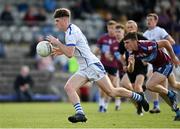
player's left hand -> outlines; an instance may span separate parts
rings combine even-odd
[[[59,39],[58,39],[51,35],[48,35],[46,38],[51,44],[56,46],[60,43]]]
[[[135,60],[134,55],[130,55],[128,59],[128,61],[130,64],[134,64],[135,62]]]
[[[60,48],[53,47],[53,49],[51,55],[54,56],[62,55],[63,53],[60,49]]]

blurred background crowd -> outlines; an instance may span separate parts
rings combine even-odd
[[[30,68],[30,74],[34,80],[34,84],[32,89],[34,94],[34,100],[40,100],[44,101],[48,100],[52,101],[61,100],[66,100],[63,87],[66,80],[71,74],[77,70],[76,60],[73,58],[69,60],[63,56],[54,58],[50,57],[45,58],[41,58],[36,55],[36,46],[38,42],[44,40],[44,37],[50,34],[55,36],[64,41],[64,33],[57,30],[54,26],[53,13],[56,8],[65,7],[71,9],[72,13],[72,22],[79,26],[88,39],[90,46],[93,48],[97,40],[102,34],[106,32],[106,21],[113,19],[124,25],[129,20],[133,20],[137,22],[139,27],[139,31],[144,32],[146,28],[145,18],[148,13],[155,12],[159,15],[159,21],[158,25],[164,28],[176,41],[176,45],[174,48],[176,54],[180,55],[180,49],[179,45],[180,41],[180,0],[15,0],[0,0],[0,58],[0,101],[8,101],[15,100],[13,87],[16,76],[19,74],[20,69],[26,65]],[[95,101],[98,95],[96,87],[82,89],[83,93],[87,96],[87,100]]]

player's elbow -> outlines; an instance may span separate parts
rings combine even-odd
[[[176,44],[175,43],[175,40],[169,35],[167,39],[170,43],[172,45]]]
[[[171,41],[171,43],[170,41],[171,45],[175,45],[175,41]]]
[[[162,40],[162,43],[161,43],[163,47],[171,44],[170,43],[168,40]]]
[[[170,42],[167,40],[159,40],[161,41],[157,42],[158,43],[158,47],[161,48],[165,48],[170,45]]]
[[[171,45],[171,42],[167,40],[164,40],[166,46],[167,44],[168,46]]]

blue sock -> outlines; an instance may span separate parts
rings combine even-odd
[[[180,116],[180,111],[178,107],[177,110],[174,112],[176,112],[176,116]]]
[[[174,93],[172,91],[168,90],[168,92],[167,96],[170,98],[174,97]]]
[[[158,108],[159,110],[159,102],[160,101],[156,100],[152,103],[154,103],[154,108]]]
[[[134,92],[132,92],[132,97],[131,98],[136,102],[138,102],[142,100],[142,96]]]
[[[77,115],[77,113],[84,114],[84,112],[82,108],[80,103],[76,103],[74,106],[76,113]]]

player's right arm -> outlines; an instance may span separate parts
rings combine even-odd
[[[174,39],[169,35],[168,35],[166,39],[172,44],[170,45],[174,45],[175,43]]]
[[[172,47],[169,41],[167,40],[161,40],[157,42],[159,48],[160,48],[164,47],[168,52],[171,58],[172,62],[176,65],[180,65],[180,63],[174,52]]]
[[[171,45],[174,45],[175,43],[174,39],[170,36],[172,35],[169,35],[165,29],[161,28],[159,30],[159,34],[161,35],[161,39],[165,39],[169,41]]]
[[[73,57],[75,50],[75,45],[73,41],[71,45],[71,42],[67,42],[70,43],[65,45],[63,43],[56,38],[51,35],[49,35],[48,37],[47,35],[47,40],[62,51],[60,52],[64,52],[62,53],[67,56],[69,58]]]

